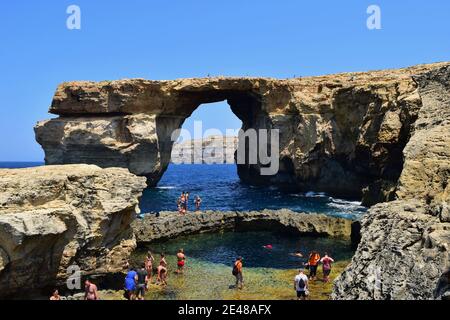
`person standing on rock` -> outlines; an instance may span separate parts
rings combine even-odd
[[[130,268],[125,278],[124,288],[125,290],[126,298],[129,300],[135,300],[136,296],[136,288],[137,274],[134,268]]]
[[[92,283],[90,279],[87,279],[85,282],[85,295],[84,300],[99,300],[98,295],[98,290],[96,285]]]
[[[182,215],[186,214],[187,210],[187,198],[185,192],[183,192],[179,200],[179,210]]]
[[[189,192],[186,192],[185,196],[186,198],[185,207],[186,213],[188,210],[188,206],[190,194]]]
[[[235,262],[234,265],[232,272],[236,279],[236,288],[238,289],[242,289],[244,284],[243,275],[243,259],[242,257],[238,257]]]
[[[202,202],[202,198],[201,200],[200,196],[197,195],[194,202],[195,202],[196,211],[200,211],[201,204]]]
[[[184,249],[180,249],[177,254],[177,271],[175,271],[179,274],[184,272],[185,263],[186,259],[186,257],[184,253]]]
[[[146,287],[147,286],[148,278],[148,272],[147,272],[145,263],[144,263],[141,268],[137,270],[137,274],[136,283],[137,281],[136,288],[136,295],[138,300],[144,300]]]
[[[322,263],[323,275],[323,281],[325,282],[329,282],[329,278],[331,271],[331,266],[334,261],[331,257],[330,258],[326,252],[324,256],[320,261]]]
[[[316,251],[312,251],[309,256],[308,262],[307,264],[309,267],[309,272],[310,270],[309,276],[311,280],[316,280],[317,276],[317,269],[321,258],[318,252]]]
[[[296,291],[298,300],[305,300],[307,296],[308,290],[308,278],[304,273],[303,269],[300,269],[298,275],[295,276],[294,281],[294,288]]]
[[[157,284],[165,286],[166,284],[167,286],[167,275],[168,273],[167,264],[164,253],[161,253],[160,263],[157,269]]]
[[[148,282],[150,283],[152,282],[153,266],[154,258],[151,252],[152,251],[148,251],[147,255],[145,259],[145,268],[147,271]]]

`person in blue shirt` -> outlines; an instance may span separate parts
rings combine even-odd
[[[136,296],[136,287],[137,277],[137,273],[134,268],[130,268],[125,278],[125,282],[124,287],[126,296],[128,300],[135,300]]]

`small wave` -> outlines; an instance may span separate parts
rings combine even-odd
[[[323,192],[317,192],[309,191],[304,194],[305,197],[326,197],[326,194]]]
[[[363,207],[361,201],[351,201],[340,199],[330,197],[330,201],[334,203],[340,204],[351,205],[356,206]]]
[[[345,212],[355,212],[359,211],[359,212],[367,210],[366,209],[366,208],[362,206],[360,202],[348,201],[337,199],[332,199],[334,200],[327,204],[327,206],[328,206],[335,209],[341,210]]]
[[[178,188],[174,186],[159,186],[161,187],[156,187],[156,189],[166,190],[170,190]]]

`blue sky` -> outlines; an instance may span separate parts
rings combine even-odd
[[[264,76],[281,78],[407,66],[422,63],[450,60],[450,25],[448,21],[450,1],[444,0],[382,0],[313,1],[233,0],[174,0],[170,1],[144,0],[83,0],[61,1],[48,0],[34,1],[1,1],[0,10],[0,161],[43,160],[43,153],[34,139],[33,127],[36,122],[51,117],[47,113],[57,83],[70,80],[98,80],[140,77],[152,79],[169,79],[185,77],[203,77],[208,75],[242,76]],[[207,125],[222,129],[239,124],[232,113],[223,105],[213,111],[205,106],[195,112],[195,116],[206,121]],[[366,26],[367,7],[372,4],[380,5],[382,15],[382,30],[368,30]],[[76,3],[81,9],[81,30],[67,30],[66,25],[66,7]]]

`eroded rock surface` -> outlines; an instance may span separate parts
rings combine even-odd
[[[243,129],[280,129],[280,170],[276,176],[262,176],[260,164],[238,164],[238,173],[243,180],[250,182],[288,185],[304,191],[320,191],[347,197],[363,197],[364,203],[368,205],[394,198],[397,182],[403,167],[402,152],[410,137],[423,102],[418,92],[418,83],[415,78],[448,65],[441,63],[401,69],[282,80],[263,78],[216,78],[155,81],[139,79],[104,82],[69,82],[58,86],[50,111],[60,117],[38,123],[35,129],[37,140],[45,150],[47,164],[90,163],[105,167],[116,166],[129,168],[132,173],[147,176],[150,186],[157,183],[169,164],[172,147],[171,135],[200,104],[227,100],[232,110],[243,122]]]
[[[352,221],[347,219],[336,218],[318,214],[309,214],[299,213],[288,210],[265,210],[258,212],[229,212],[209,211],[197,213],[189,213],[183,216],[175,212],[161,212],[158,216],[149,214],[133,222],[133,228],[138,242],[146,243],[158,240],[171,239],[180,236],[209,232],[216,232],[222,230],[271,230],[269,231],[281,230],[285,232],[292,232],[297,234],[332,237],[345,238],[350,239],[352,228]]]
[[[65,166],[51,166],[23,169],[0,169],[0,296],[10,295],[17,291],[28,291],[58,284],[65,280],[69,274],[67,268],[72,265],[79,266],[84,275],[94,274],[98,275],[123,271],[127,259],[137,244],[130,225],[135,217],[138,200],[145,185],[145,178],[133,176],[126,169],[118,168],[102,169],[93,165],[69,165]]]
[[[232,136],[209,136],[201,139],[195,139],[184,141],[180,143],[174,143],[173,150],[172,148],[171,162],[177,164],[235,164],[235,153],[238,147],[238,137]]]
[[[400,177],[396,201],[377,205],[371,208],[362,221],[361,231],[362,239],[350,266],[335,282],[333,298],[338,299],[437,299],[450,296],[450,221],[449,217],[450,195],[450,67],[447,67],[416,77],[423,105],[419,112],[412,136],[404,151],[404,168]]]

